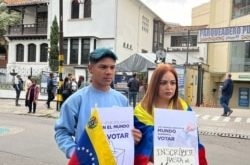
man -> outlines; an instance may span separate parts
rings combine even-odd
[[[23,89],[23,81],[20,75],[17,75],[14,81],[14,82],[13,86],[16,92],[16,98],[15,102],[16,106],[22,106],[18,103],[20,95],[20,94]]]
[[[223,86],[221,90],[222,94],[220,99],[220,103],[223,108],[224,108],[224,112],[223,112],[222,116],[230,116],[233,111],[228,107],[230,99],[231,99],[233,92],[233,82],[231,78],[231,74],[228,74],[227,79],[224,81]]]
[[[130,104],[132,100],[133,104],[132,102],[134,109],[136,105],[136,100],[137,94],[139,91],[139,81],[137,80],[137,76],[135,72],[130,80],[129,78],[128,84],[129,90],[129,100]]]
[[[55,96],[55,89],[56,85],[54,83],[54,79],[53,81],[54,75],[55,74],[51,73],[50,72],[49,77],[47,80],[47,94],[48,96],[46,104],[47,104],[47,107],[49,110],[50,106],[50,102],[54,100]]]
[[[89,63],[88,69],[91,75],[91,84],[79,90],[69,97],[64,103],[61,108],[61,112],[60,116],[55,125],[55,139],[60,149],[65,153],[67,158],[71,158],[80,137],[84,130],[86,124],[91,114],[91,109],[95,107],[111,107],[116,106],[125,107],[129,104],[127,98],[117,91],[111,88],[110,85],[112,81],[115,74],[115,64],[117,57],[113,52],[108,49],[100,48],[90,53],[89,58],[90,65]],[[137,130],[133,130],[133,134],[136,142],[140,141],[141,133]]]

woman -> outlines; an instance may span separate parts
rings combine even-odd
[[[169,109],[174,109],[178,110],[191,111],[191,109],[184,100],[178,97],[178,81],[177,74],[175,70],[171,65],[167,64],[159,64],[152,75],[148,88],[145,95],[141,101],[136,107],[134,112],[135,118],[135,128],[139,129],[142,133],[142,138],[140,142],[136,145],[135,150],[135,165],[145,165],[149,164],[154,161],[152,157],[153,153],[153,137],[154,125],[153,121],[154,107],[158,108]],[[203,146],[199,143],[199,159],[200,165],[206,165],[207,163],[205,156],[205,150]]]
[[[32,107],[33,109],[33,113],[37,112],[36,111],[37,102],[39,94],[39,88],[36,83],[36,81],[37,80],[33,79],[31,80],[32,84],[28,89],[27,94],[27,98],[26,98],[28,102],[28,105],[29,109],[28,113],[31,113],[32,111]]]

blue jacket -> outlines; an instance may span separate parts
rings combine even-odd
[[[128,106],[128,101],[126,97],[119,92],[115,90],[111,89],[105,92],[96,89],[91,85],[83,88],[79,90],[70,96],[63,104],[61,108],[60,116],[55,125],[55,139],[60,149],[65,153],[67,158],[70,158],[73,153],[75,149],[76,144],[80,138],[80,137],[91,114],[91,109],[96,106],[97,107],[111,107],[115,106],[124,107]]]

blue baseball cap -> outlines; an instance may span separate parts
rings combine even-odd
[[[117,58],[116,54],[109,49],[105,48],[98,48],[96,49],[92,52],[90,53],[89,57],[89,61],[93,63],[95,63],[99,61],[100,60],[105,57],[109,57],[116,61],[117,59]]]

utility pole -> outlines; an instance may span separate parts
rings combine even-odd
[[[57,93],[57,111],[59,111],[61,105],[62,99],[62,91],[63,79],[62,75],[64,70],[63,67],[64,58],[63,45],[63,0],[59,0],[59,49],[58,62],[59,66],[58,69],[59,79],[59,83]]]

